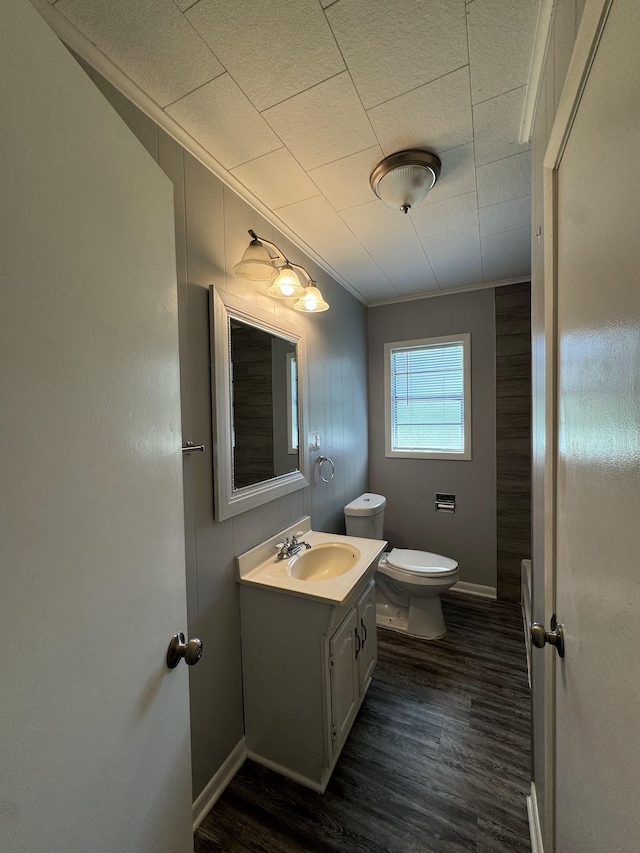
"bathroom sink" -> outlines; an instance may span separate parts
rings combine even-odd
[[[354,567],[360,558],[360,551],[355,547],[341,543],[325,543],[317,545],[293,558],[290,563],[291,576],[299,580],[312,581],[319,581],[334,578],[344,574]]]

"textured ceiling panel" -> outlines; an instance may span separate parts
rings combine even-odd
[[[309,175],[328,200],[337,211],[365,203],[374,198],[369,182],[369,177],[375,165],[385,156],[378,145],[310,171]]]
[[[251,205],[257,198],[280,226],[285,226],[366,299],[377,300],[528,275],[529,254],[530,151],[518,143],[521,116],[539,0],[319,0],[274,0],[254,4],[239,0],[58,0],[55,7],[211,154],[218,164],[213,170],[224,180],[237,179]],[[442,173],[431,194],[407,217],[386,207],[370,192],[369,174],[383,156],[413,146],[435,150],[442,160]],[[267,222],[240,203],[235,221],[234,194],[225,189],[228,210],[226,243],[240,255],[252,221]],[[288,242],[270,225],[275,241]]]
[[[478,226],[478,209],[476,192],[473,192],[447,199],[428,205],[421,206],[412,211],[410,216],[421,239],[426,236],[435,236],[448,232],[474,228]]]
[[[107,3],[93,0],[59,0],[55,7],[105,53],[158,104],[164,106],[172,102],[223,72],[224,68],[170,0],[111,0]]]
[[[490,281],[496,281],[528,275],[530,271],[531,257],[531,233],[529,228],[522,229],[505,232],[487,237],[481,239],[483,265],[485,280]]]
[[[438,284],[418,237],[413,229],[406,229],[402,231],[390,233],[369,242],[365,245],[372,257],[395,286],[402,296],[409,296],[421,292],[429,292],[439,289]]]
[[[345,65],[322,9],[315,0],[281,0],[277,3],[248,3],[235,0],[201,0],[185,14],[189,20],[257,108],[261,111],[343,71]]]
[[[375,132],[386,155],[402,149],[415,146],[428,148],[438,152],[473,141],[473,131],[468,68],[465,67],[442,78],[398,97],[368,111]]]
[[[264,116],[304,168],[309,170],[375,145],[377,141],[365,112],[348,73],[345,72],[298,95],[264,112]]]
[[[327,16],[365,106],[369,108],[465,65],[468,61],[465,21],[465,5],[463,0],[388,0],[378,3],[367,0],[342,0],[327,10]]]
[[[525,196],[516,199],[480,208],[479,212],[481,237],[486,237],[506,231],[514,230],[531,227],[531,196]]]
[[[208,151],[228,169],[246,162],[281,147],[282,143],[263,118],[228,74],[224,74],[168,107],[166,111]]]
[[[408,216],[401,212],[390,209],[379,200],[374,198],[371,202],[341,211],[340,215],[355,235],[366,244],[368,241],[392,232],[412,228],[412,223]]]
[[[272,209],[306,199],[318,194],[318,188],[286,148],[282,148],[250,161],[231,170],[234,175],[255,195]]]
[[[473,113],[474,123],[476,162],[478,166],[528,150],[530,146],[519,142],[519,138],[526,87],[522,87],[474,106]]]
[[[442,289],[448,289],[473,285],[482,281],[482,264],[480,250],[472,248],[461,248],[453,254],[449,255],[437,251],[433,253],[431,263]]]
[[[468,6],[468,25],[472,91],[473,102],[478,103],[527,83],[538,8],[537,0],[474,0]]]
[[[314,237],[327,232],[335,232],[346,227],[336,212],[322,195],[317,196],[277,209],[276,213],[283,221],[306,241],[311,242]]]
[[[530,194],[531,189],[530,168],[530,152],[525,152],[476,168],[479,207],[513,199]]]
[[[442,163],[441,175],[435,186],[429,193],[424,203],[426,205],[432,204],[441,200],[470,192],[476,192],[476,179],[474,153],[474,145],[471,143],[460,147],[447,150],[439,155]]]

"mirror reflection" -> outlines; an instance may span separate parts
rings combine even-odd
[[[229,323],[232,446],[233,456],[233,491],[299,470],[298,387],[296,343],[231,317]]]

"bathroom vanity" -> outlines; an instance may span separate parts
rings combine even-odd
[[[246,745],[250,758],[319,792],[324,791],[367,690],[376,662],[376,625],[374,572],[385,542],[311,531],[308,517],[237,558],[242,624],[242,647]],[[297,533],[312,546],[287,559],[277,560],[276,544]]]

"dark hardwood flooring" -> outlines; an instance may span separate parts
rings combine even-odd
[[[323,797],[249,761],[244,765],[195,835],[195,853],[378,853],[530,853],[525,801],[530,782],[530,704],[520,606],[511,602],[493,602],[451,592],[442,599],[449,635],[439,641],[420,641],[383,630],[378,630],[379,660],[371,687]]]

